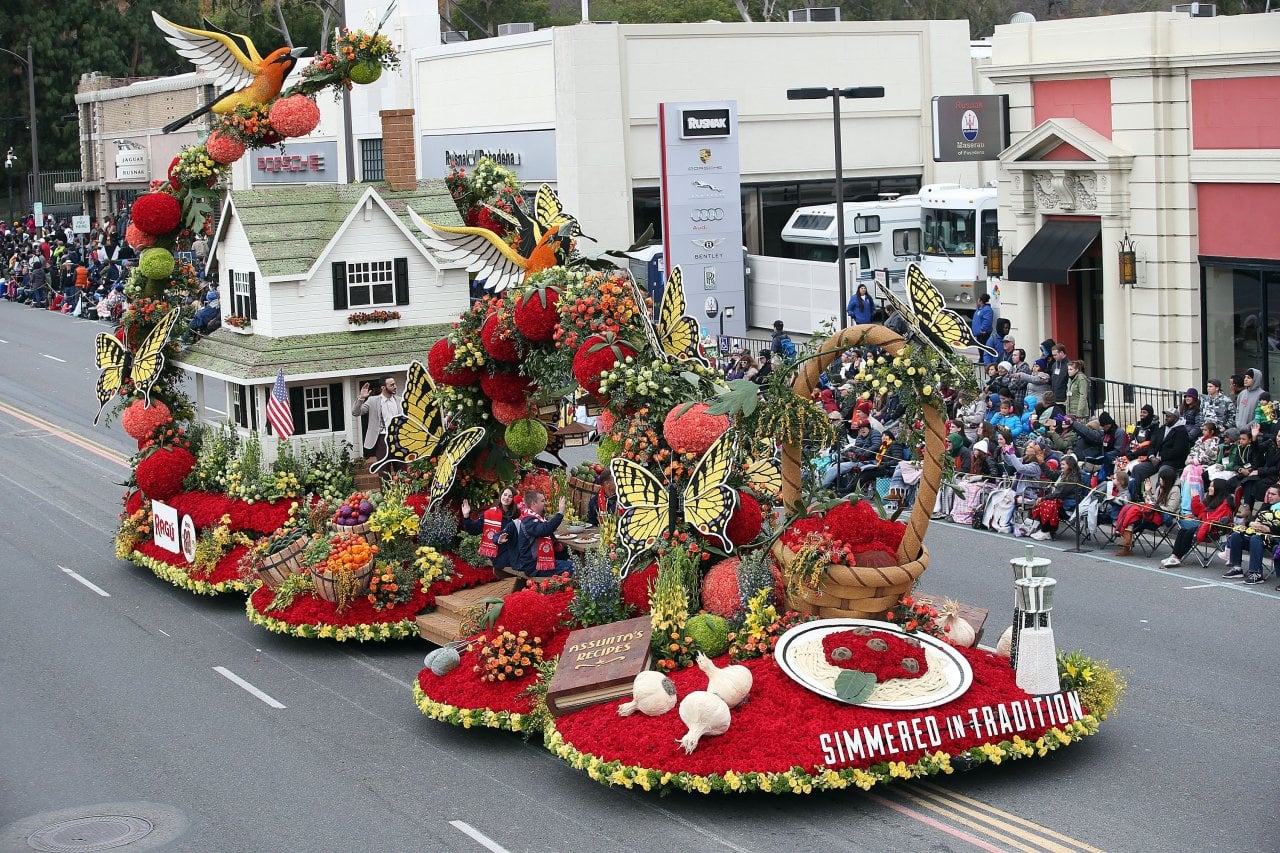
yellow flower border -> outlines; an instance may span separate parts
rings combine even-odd
[[[416,620],[412,618],[392,622],[368,623],[341,626],[323,623],[292,624],[257,611],[250,595],[246,602],[246,614],[250,622],[271,632],[306,639],[330,639],[342,642],[353,640],[360,642],[376,642],[403,639],[419,635]]]
[[[413,683],[413,694],[415,702],[423,714],[432,719],[469,729],[475,727],[491,728],[515,732],[525,732],[529,728],[531,715],[508,711],[497,711],[487,708],[464,708],[432,700],[426,695],[416,677]]]
[[[252,580],[231,580],[215,583],[211,583],[190,577],[186,569],[148,556],[134,549],[127,559],[137,565],[149,570],[159,578],[187,591],[202,595],[214,596],[233,592],[242,593],[251,593],[257,586],[259,582],[256,578]]]
[[[672,773],[603,759],[580,751],[565,741],[551,721],[544,730],[544,745],[555,755],[601,784],[649,790],[675,789],[695,793],[763,791],[778,794],[808,794],[815,791],[838,790],[854,787],[867,791],[877,784],[954,772],[988,762],[995,764],[1035,756],[1042,757],[1080,738],[1097,733],[1100,725],[1095,717],[1087,714],[1082,720],[1053,728],[1033,742],[1016,736],[1011,740],[983,744],[954,756],[942,751],[927,754],[914,764],[902,762],[882,762],[866,769],[848,768],[837,770],[822,767],[812,774],[797,765],[784,772],[729,772],[704,776],[685,772]]]

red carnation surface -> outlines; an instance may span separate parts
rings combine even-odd
[[[728,430],[730,422],[726,415],[708,415],[709,404],[703,403],[696,403],[692,405],[682,404],[673,407],[668,413],[663,424],[663,436],[669,446],[678,453],[689,453],[700,455],[706,452],[716,440]]]
[[[167,172],[167,178],[172,188],[176,190],[182,190],[182,185],[181,181],[177,174],[177,169],[180,163],[180,157],[174,157],[169,166]]]
[[[875,675],[878,682],[899,678],[912,679],[921,677],[928,669],[923,647],[909,643],[899,635],[866,628],[834,632],[823,637],[822,642],[827,662],[839,668],[871,673]],[[915,662],[916,669],[913,673],[905,662],[909,659]],[[847,658],[844,653],[840,649],[847,650]]]
[[[428,354],[427,369],[432,378],[438,383],[458,387],[474,385],[479,378],[479,374],[474,368],[466,368],[450,370],[449,365],[455,357],[455,349],[446,338],[442,338],[433,345]]]
[[[570,746],[608,762],[614,761],[674,773],[682,771],[701,775],[751,772],[784,772],[796,765],[813,774],[824,761],[820,738],[835,731],[873,729],[886,725],[894,731],[904,714],[832,702],[806,689],[790,679],[769,656],[744,662],[754,677],[749,700],[733,711],[732,725],[724,735],[704,738],[695,752],[687,756],[677,743],[687,729],[676,712],[654,717],[638,714],[624,718],[617,717],[617,707],[631,697],[595,705],[556,719],[557,730]],[[927,711],[941,721],[955,714],[969,720],[968,709],[1031,698],[1016,686],[1014,673],[1007,660],[978,649],[957,649],[969,660],[975,676],[971,687],[961,698]],[[911,764],[938,748],[930,746],[894,754],[855,758],[835,764],[835,769],[854,767],[864,769],[891,759]],[[670,674],[679,696],[706,689],[707,676],[694,666]],[[989,741],[985,734],[978,736],[966,725],[966,736],[954,740],[944,739],[944,750],[953,756]],[[1033,718],[1031,728],[1018,734],[1032,743],[1050,727]],[[780,719],[786,721],[785,736],[778,736]],[[731,663],[725,657],[715,661],[720,667]],[[1010,734],[989,739],[999,742]]]
[[[314,100],[304,95],[299,94],[275,100],[268,113],[268,120],[272,128],[285,137],[298,137],[307,135],[318,126],[321,116],[319,108]]]
[[[564,591],[550,595],[545,595],[533,589],[526,589],[504,597],[502,609],[497,620],[497,626],[515,634],[523,630],[531,637],[541,638],[545,642],[552,637],[567,615],[567,608],[573,597],[572,591]]]
[[[484,323],[481,330],[481,340],[484,348],[495,360],[509,362],[520,362],[520,356],[510,331],[503,327],[499,314],[491,314]]]
[[[530,379],[511,373],[498,373],[481,377],[481,386],[484,394],[494,401],[499,401],[511,404],[524,403],[531,389]]]
[[[476,455],[471,465],[471,472],[481,481],[487,483],[494,483],[498,481],[498,475],[496,469],[489,466],[489,457],[490,449],[486,445]]]
[[[794,551],[802,547],[810,534],[829,534],[835,542],[856,552],[869,548],[880,549],[895,553],[905,531],[905,524],[881,519],[868,501],[860,501],[856,503],[842,503],[821,516],[811,516],[797,520],[783,534],[780,541]]]
[[[239,160],[245,153],[247,149],[245,144],[231,136],[215,130],[208,138],[205,144],[207,153],[215,162],[225,165],[231,164]]]
[[[516,327],[529,341],[544,342],[552,340],[559,320],[558,309],[559,293],[551,288],[547,288],[541,291],[534,291],[527,294],[517,303],[514,313],[514,322]],[[544,296],[546,305],[542,304]]]
[[[516,404],[507,403],[496,399],[491,402],[491,410],[494,417],[497,421],[505,426],[509,426],[515,421],[528,417],[530,408],[526,400]]]
[[[167,501],[181,491],[182,482],[195,466],[195,457],[185,449],[175,447],[158,450],[150,454],[137,465],[135,476],[139,487],[147,497],[153,500]]]
[[[656,579],[658,568],[656,563],[652,563],[642,570],[634,570],[621,582],[621,592],[624,602],[633,607],[638,614],[645,614],[650,612],[650,588]]]
[[[572,366],[573,374],[581,386],[599,402],[605,402],[605,398],[601,396],[599,388],[600,374],[613,368],[617,362],[620,354],[622,358],[636,355],[635,351],[624,342],[616,342],[611,346],[605,343],[604,339],[597,335],[592,335],[586,339],[576,352]],[[601,344],[605,344],[593,353],[593,348]]]
[[[134,549],[154,560],[183,568],[190,578],[211,584],[215,584],[246,579],[241,567],[241,561],[248,549],[241,545],[235,546],[222,557],[210,572],[206,573],[196,570],[193,565],[187,562],[181,553],[174,554],[155,545],[153,541],[148,540],[141,543]]]
[[[253,504],[221,494],[202,492],[183,492],[173,496],[167,503],[175,507],[180,514],[190,514],[198,530],[216,525],[224,514],[230,515],[230,529],[234,532],[242,531],[264,535],[269,534],[281,527],[287,518],[292,500],[284,499],[273,502],[258,501]]]
[[[517,488],[517,498],[521,498],[526,491],[537,491],[545,495],[550,494],[552,487],[552,480],[550,474],[542,469],[534,469],[522,479]]]
[[[532,681],[532,672],[522,679],[493,682],[481,681],[474,669],[479,661],[478,652],[469,648],[462,652],[460,665],[444,676],[435,676],[430,669],[423,669],[418,676],[419,685],[428,698],[435,702],[447,704],[466,709],[488,709],[526,714],[532,709],[531,697],[522,695]],[[562,628],[543,644],[544,659],[556,658],[563,649],[570,630]]]
[[[142,508],[145,498],[140,490],[134,490],[130,492],[125,500],[125,506],[124,511],[126,515],[130,515]]]
[[[127,245],[136,250],[152,247],[156,245],[157,239],[141,231],[136,224],[131,222],[126,229],[125,236],[125,241]]]
[[[728,523],[726,529],[726,534],[731,542],[736,546],[741,546],[754,541],[759,534],[763,526],[763,514],[760,506],[756,499],[746,492],[738,491],[738,506]]]
[[[178,227],[181,217],[181,203],[172,195],[161,192],[154,192],[140,196],[134,203],[131,210],[131,224],[135,224],[142,233],[155,237],[160,237],[168,234]]]
[[[121,419],[121,423],[126,433],[131,437],[140,442],[150,437],[155,430],[172,419],[170,411],[164,403],[154,399],[148,407],[144,406],[144,400],[136,400],[125,409]]]

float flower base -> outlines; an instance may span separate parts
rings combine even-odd
[[[438,596],[480,585],[493,579],[493,574],[490,568],[474,566],[451,554],[455,572],[449,579],[438,581],[425,590],[420,586],[408,602],[378,611],[363,595],[352,602],[343,613],[338,613],[336,605],[311,594],[300,595],[288,606],[278,611],[269,610],[276,593],[264,585],[257,586],[246,602],[246,614],[250,622],[272,632],[308,639],[352,640],[362,642],[396,640],[416,636],[418,632],[415,617],[424,610],[433,607]]]
[[[866,790],[879,783],[949,773],[986,763],[997,764],[1026,757],[1043,756],[1098,730],[1098,721],[1072,692],[1033,698],[1017,688],[1007,660],[979,650],[964,649],[974,673],[973,685],[960,699],[922,712],[875,710],[823,698],[792,681],[770,657],[747,662],[755,680],[748,700],[733,711],[731,727],[724,735],[703,738],[693,753],[686,755],[676,742],[687,731],[676,709],[655,718],[639,714],[623,718],[616,713],[621,700],[599,704],[556,719],[543,731],[547,749],[600,783],[644,789],[667,788],[706,793],[717,791],[754,791],[800,793],[856,787]],[[679,697],[706,688],[707,677],[695,667],[672,673]]]
[[[179,554],[173,554],[162,549],[151,542],[142,542],[137,545],[128,558],[132,562],[151,571],[158,577],[180,588],[200,595],[217,595],[229,593],[249,593],[259,581],[255,575],[247,579],[241,572],[240,563],[247,549],[242,546],[233,547],[217,564],[211,573],[199,573]]]

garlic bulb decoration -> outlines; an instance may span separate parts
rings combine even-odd
[[[996,654],[1007,659],[1011,657],[1011,648],[1013,632],[1013,627],[1011,626],[1003,632],[998,641],[995,650]]]
[[[959,605],[956,601],[947,599],[941,608],[938,626],[945,631],[947,641],[954,646],[967,648],[975,646],[976,641],[976,634],[971,624],[959,615]]]
[[[637,711],[649,716],[656,716],[664,714],[675,707],[677,699],[675,686],[671,679],[661,673],[653,671],[643,671],[636,676],[633,683],[632,700],[621,705],[616,709],[619,716],[627,717]]]
[[[700,739],[706,735],[719,735],[725,733],[730,727],[731,718],[729,706],[718,695],[705,691],[696,691],[688,695],[680,704],[679,715],[688,728],[688,733],[677,741],[688,755],[697,748]]]
[[[743,665],[733,665],[722,668],[717,667],[712,660],[700,652],[696,661],[698,666],[708,677],[708,691],[718,696],[731,708],[735,708],[747,698],[753,683],[753,677],[751,671]]]

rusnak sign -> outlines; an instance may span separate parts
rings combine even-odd
[[[1009,145],[1008,95],[966,95],[962,96],[937,96],[932,99],[933,127],[933,161],[938,162],[950,162],[996,160],[1001,152]]]
[[[740,337],[746,334],[746,306],[736,102],[659,103],[664,266],[668,272],[678,265],[682,269],[685,292],[690,305],[703,305],[710,296],[723,308],[737,306],[731,317],[725,316],[723,330],[717,321],[715,332]]]

